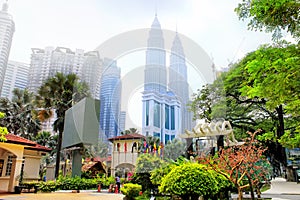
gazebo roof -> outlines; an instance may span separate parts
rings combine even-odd
[[[111,138],[107,139],[112,142],[116,140],[126,140],[137,139],[141,139],[145,138],[145,136],[140,134],[134,133],[136,134],[130,134],[118,136]]]

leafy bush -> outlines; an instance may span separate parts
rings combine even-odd
[[[163,177],[161,185],[159,188],[160,192],[165,193],[177,195],[184,199],[188,199],[189,197],[196,198],[200,196],[210,196],[218,193],[222,189],[230,185],[229,181],[214,171],[209,169],[204,165],[196,163],[186,163],[173,168],[170,173]]]
[[[95,178],[93,179],[89,179],[77,177],[67,177],[59,176],[59,178],[55,181],[51,181],[35,183],[27,183],[30,184],[34,184],[38,186],[40,191],[45,192],[49,192],[59,190],[79,190],[96,189],[99,183],[100,184],[101,182],[101,187],[104,188],[108,188],[110,184],[114,184],[116,182],[115,181],[114,177],[108,177],[104,176]]]
[[[110,183],[111,184],[115,184],[115,178],[111,176],[112,177],[106,177],[104,174],[102,177],[98,176],[96,180],[98,182],[96,183],[101,183],[102,188],[109,188]]]
[[[139,196],[140,191],[142,190],[142,186],[138,184],[128,183],[126,184],[123,185],[125,186],[121,187],[121,191],[129,200],[133,200],[134,198]]]
[[[46,182],[39,182],[38,186],[40,191],[43,192],[50,192],[58,190],[59,184],[54,181],[48,181]]]

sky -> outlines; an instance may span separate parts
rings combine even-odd
[[[134,30],[139,29],[150,28],[156,12],[162,28],[167,30],[176,31],[193,41],[201,47],[213,61],[217,68],[223,68],[243,57],[247,53],[255,50],[262,44],[271,43],[271,35],[265,33],[251,31],[247,30],[247,22],[240,21],[233,8],[237,7],[239,0],[119,0],[8,0],[9,7],[8,11],[13,17],[16,29],[14,35],[9,59],[21,62],[30,63],[31,48],[44,48],[47,46],[55,46],[67,47],[73,50],[78,49],[82,49],[86,51],[91,51],[105,43],[115,36]],[[126,71],[126,67],[134,67],[132,61],[134,58],[137,66],[145,64],[144,55],[137,53],[133,53],[123,58],[118,61],[118,65]],[[136,102],[140,94],[141,88],[139,84],[130,95],[126,103],[130,106],[136,107],[132,102]],[[189,79],[193,79],[194,86],[193,93],[202,83],[192,71]],[[141,124],[141,117],[139,116],[136,122],[127,126],[127,128],[137,126]],[[131,112],[130,116],[136,116],[135,112]],[[2,4],[5,0],[0,0]]]

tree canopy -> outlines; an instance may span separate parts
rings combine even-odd
[[[298,40],[300,39],[300,2],[297,0],[242,0],[238,5],[235,11],[241,20],[249,19],[250,20],[248,24],[249,29],[260,30],[260,31],[264,30],[268,32],[272,32],[275,39],[281,37],[281,31],[284,30],[288,32],[295,38]]]

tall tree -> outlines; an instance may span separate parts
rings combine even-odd
[[[8,131],[11,133],[24,137],[28,139],[32,139],[37,134],[40,129],[40,122],[37,117],[35,108],[33,103],[34,97],[33,93],[29,92],[27,89],[23,90],[19,89],[13,89],[13,97],[11,101],[6,98],[0,98],[0,110],[5,113],[5,117],[1,120],[1,124],[7,127]]]
[[[71,74],[65,75],[61,73],[57,73],[55,76],[50,78],[45,81],[39,89],[36,98],[36,102],[38,106],[42,109],[39,116],[45,118],[45,115],[49,116],[49,111],[54,109],[57,117],[54,123],[54,131],[58,132],[57,152],[56,157],[56,162],[55,177],[57,178],[59,173],[60,157],[64,124],[65,116],[65,112],[84,97],[89,96],[89,90],[87,84],[79,81],[79,78],[75,74]]]
[[[299,68],[300,59],[299,56],[300,54],[299,45],[279,46],[269,46],[264,46],[254,52],[254,59],[251,60],[244,66],[249,76],[248,80],[242,84],[241,90],[242,94],[252,98],[256,97],[262,100],[266,100],[266,105],[269,110],[274,110],[276,113],[277,122],[276,136],[279,140],[284,134],[287,129],[300,127],[299,123],[294,124],[294,127],[285,127],[285,117],[288,113],[292,117],[300,118],[298,105],[300,101],[300,83],[299,79],[300,75]],[[278,144],[278,149],[281,155],[280,160],[283,164],[286,164],[285,150]]]
[[[269,32],[273,32],[273,38],[277,38],[281,36],[281,31],[284,30],[292,34],[291,35],[295,38],[299,40],[300,38],[300,2],[297,0],[241,0],[241,2],[235,10],[241,20],[249,19],[248,28],[256,30],[261,30],[265,29],[265,31]]]

